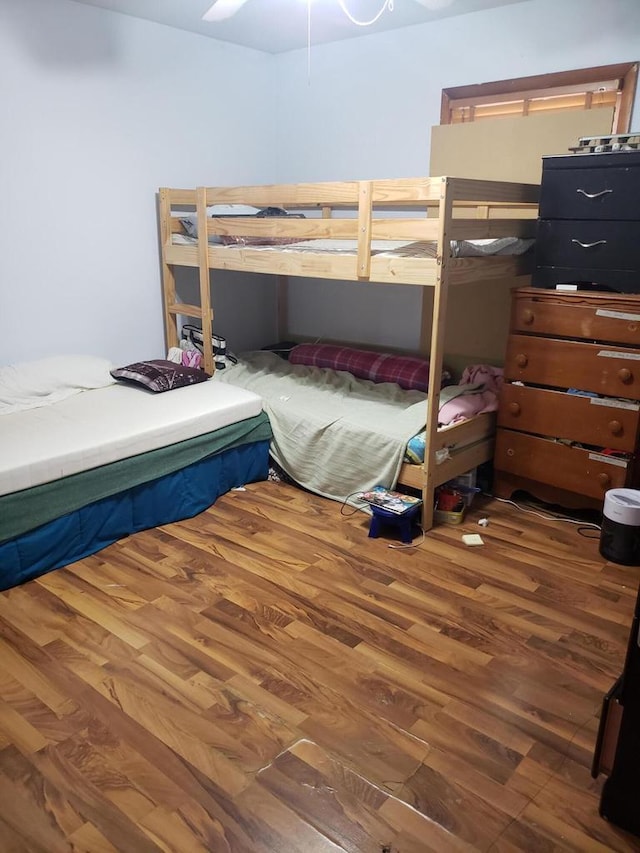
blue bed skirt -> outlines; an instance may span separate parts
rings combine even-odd
[[[132,533],[194,516],[211,506],[219,496],[245,483],[268,479],[269,441],[259,441],[229,449],[159,478],[97,501],[21,535],[0,545],[0,589],[7,589],[83,558]]]

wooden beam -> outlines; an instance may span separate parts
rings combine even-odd
[[[174,271],[167,258],[167,248],[171,242],[171,232],[169,226],[171,219],[170,191],[166,188],[161,188],[158,197],[160,225],[161,255],[162,262],[161,271],[163,290],[163,299],[165,334],[165,345],[167,350],[178,345],[179,341],[179,335],[177,327],[177,317],[171,312],[176,300],[176,287]]]
[[[368,278],[370,274],[371,262],[371,232],[372,210],[372,187],[371,182],[364,181],[360,182],[359,197],[358,222],[358,238],[357,259],[356,276],[359,278]]]
[[[210,273],[208,258],[208,235],[206,227],[199,227],[198,232],[198,256],[201,315],[203,338],[203,348],[204,368],[207,373],[213,374],[215,367],[213,358],[212,339],[212,326],[213,314],[211,308]],[[206,222],[206,188],[200,187],[196,192],[198,221],[201,225]]]

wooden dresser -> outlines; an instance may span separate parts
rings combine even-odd
[[[612,487],[638,486],[640,466],[635,464],[634,456],[638,442],[640,406],[640,296],[594,292],[561,292],[530,287],[513,291],[511,325],[505,362],[505,383],[500,400],[495,458],[494,494],[508,499],[516,489],[524,489],[538,499],[568,507],[601,509],[605,492]],[[599,395],[591,396],[569,393],[569,389]],[[623,452],[626,458],[609,455],[608,451]]]
[[[543,158],[542,180],[536,246],[536,266],[532,282],[537,287],[555,288],[557,284],[578,282],[587,283],[595,290],[638,293],[640,288],[640,151],[598,154],[571,154]]]

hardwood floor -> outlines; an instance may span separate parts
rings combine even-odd
[[[640,849],[640,843],[600,819],[597,808],[601,783],[590,778],[590,766],[602,697],[621,670],[639,577],[639,570],[604,563],[595,541],[580,537],[574,525],[549,522],[497,502],[477,503],[462,526],[437,527],[418,548],[392,549],[390,538],[368,539],[365,515],[342,516],[340,505],[270,481],[227,494],[202,516],[130,537],[85,560],[0,595],[0,851],[144,852],[148,851],[416,853],[458,851],[628,851]],[[482,532],[483,547],[466,547],[460,540],[463,532]],[[491,522],[484,530],[475,523],[484,514]]]

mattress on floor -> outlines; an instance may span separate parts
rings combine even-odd
[[[262,415],[250,420],[262,422],[262,427],[246,436],[248,441],[223,450],[158,478],[125,489],[77,509],[0,544],[0,589],[6,589],[94,553],[123,537],[139,531],[191,517],[211,506],[218,497],[243,484],[267,479],[269,436],[262,438],[266,416]],[[0,508],[0,531],[5,519]],[[227,426],[215,434],[234,429]],[[0,498],[0,504],[13,498]],[[84,476],[80,473],[68,479]]]
[[[129,385],[119,384],[83,392],[52,405],[3,416],[0,422],[2,437],[0,444],[0,495],[6,495],[177,443],[257,415],[262,411],[262,399],[253,392],[214,381],[201,383],[157,394]]]
[[[268,417],[263,413],[180,442],[120,460],[6,495],[0,495],[0,544],[63,516],[104,499],[153,482],[178,471],[188,469],[198,463],[223,454],[232,449],[264,443],[267,448],[272,433]]]

